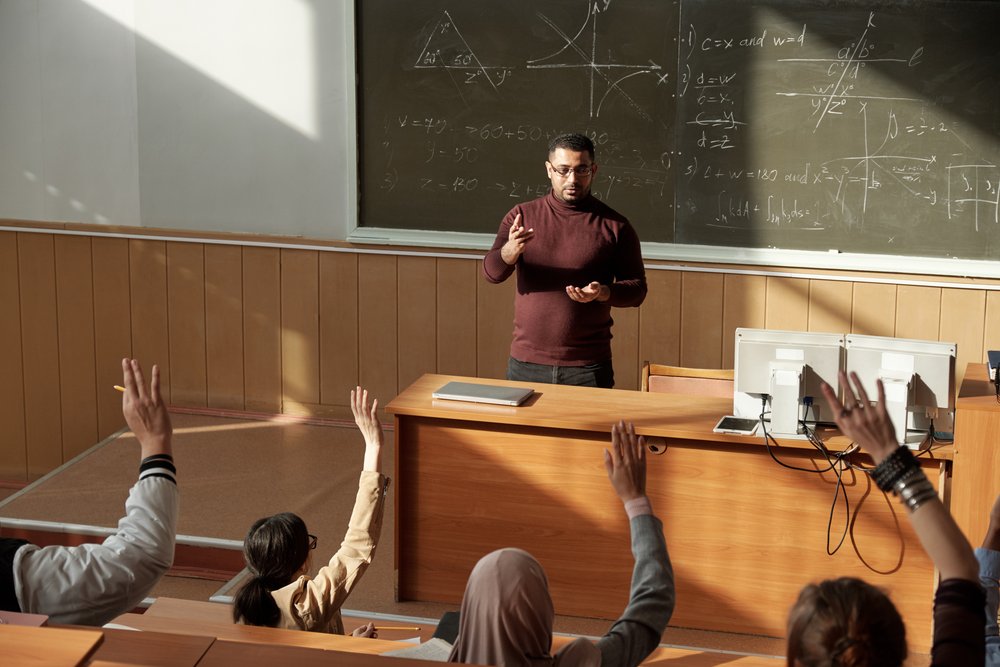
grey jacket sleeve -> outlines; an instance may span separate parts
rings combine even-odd
[[[600,650],[602,667],[634,667],[640,663],[657,647],[673,611],[675,603],[675,593],[673,572],[668,556],[661,523],[653,514],[635,516],[630,523],[633,555],[635,559],[629,603],[622,615],[614,624],[606,635],[597,641],[597,645]]]
[[[24,612],[48,615],[53,624],[101,625],[132,609],[141,602],[173,562],[179,498],[172,462],[168,467],[151,464],[148,459],[144,463],[139,480],[132,488],[125,504],[125,515],[119,521],[117,530],[100,544],[84,544],[77,547],[24,545],[17,553],[14,560],[15,589],[20,607]]]

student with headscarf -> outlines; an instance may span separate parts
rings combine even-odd
[[[544,570],[530,554],[519,549],[501,549],[484,556],[472,570],[461,605],[458,636],[447,660],[453,662],[514,667],[570,666],[635,667],[656,648],[672,613],[675,601],[673,574],[667,553],[661,522],[653,515],[651,504],[645,493],[646,467],[644,438],[635,436],[634,425],[620,422],[613,426],[611,450],[605,450],[605,467],[612,485],[630,520],[632,551],[635,559],[629,603],[622,615],[595,644],[581,637],[553,654],[551,650],[554,611]]]

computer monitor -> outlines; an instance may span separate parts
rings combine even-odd
[[[833,423],[833,418],[820,390],[821,382],[826,381],[840,395],[838,372],[843,366],[845,336],[841,334],[737,328],[735,338],[734,415],[742,417],[759,417],[762,412],[770,414],[769,425],[765,423],[768,433],[783,437],[796,437],[802,435],[801,423]]]
[[[955,366],[958,345],[954,343],[849,334],[846,337],[846,371],[857,373],[870,400],[875,401],[877,396],[876,380],[881,378],[885,389],[886,406],[896,431],[897,441],[917,448],[928,434],[932,424],[935,431],[952,432],[954,423],[955,391]]]

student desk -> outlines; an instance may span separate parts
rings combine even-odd
[[[677,601],[672,626],[784,637],[787,611],[803,584],[829,577],[854,575],[888,589],[906,621],[912,648],[923,653],[929,648],[935,573],[895,498],[889,503],[865,475],[849,470],[842,477],[851,508],[846,514],[842,500],[830,516],[838,478],[830,471],[821,474],[785,469],[771,458],[762,438],[712,433],[717,418],[732,411],[729,399],[535,384],[536,395],[519,408],[432,399],[432,392],[450,380],[502,384],[506,381],[427,374],[387,405],[396,426],[395,557],[397,599],[459,603],[471,568],[481,556],[499,547],[516,546],[530,551],[545,567],[558,614],[615,619],[627,603],[632,566],[627,518],[605,475],[603,459],[613,421],[632,420],[638,432],[669,446],[665,454],[648,456],[647,492],[663,524],[676,581]],[[820,471],[827,465],[807,441],[783,440],[771,451],[787,464]],[[950,466],[950,446],[925,453],[922,465],[936,487]],[[851,443],[834,432],[822,435],[831,450],[843,449]],[[869,458],[855,454],[853,461],[871,466]]]
[[[1,624],[0,629],[0,645],[4,664],[24,666],[63,665],[82,665],[91,657],[103,640],[102,632],[98,629],[75,629]]]
[[[236,643],[267,644],[371,654],[377,654],[402,647],[399,642],[382,639],[365,639],[342,635],[233,624],[230,616],[231,608],[227,605],[166,598],[161,597],[143,614],[125,614],[115,619],[117,623],[137,629],[169,634],[198,635]]]

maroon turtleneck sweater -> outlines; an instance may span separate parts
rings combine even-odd
[[[504,217],[493,246],[484,259],[483,272],[488,281],[495,283],[503,282],[517,269],[514,329],[510,355],[518,360],[546,365],[581,366],[611,359],[611,307],[637,307],[644,301],[647,288],[638,237],[626,218],[592,196],[576,204],[566,203],[550,194],[516,206]],[[515,266],[506,265],[501,256],[501,249],[507,241],[510,227],[519,212],[525,227],[535,232]],[[610,299],[605,302],[578,303],[570,299],[564,290],[567,285],[582,287],[594,281],[610,287]]]

